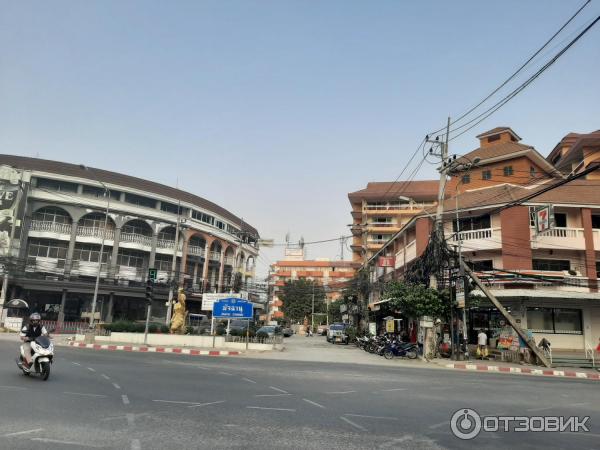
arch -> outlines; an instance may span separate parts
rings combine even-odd
[[[225,253],[225,257],[233,257],[235,253],[234,247],[230,245],[226,247]]]
[[[159,229],[158,234],[158,239],[169,241],[174,241],[175,239],[176,231],[175,226],[171,225],[169,225]]]
[[[253,255],[249,255],[247,259],[246,258],[245,270],[248,272],[252,271],[253,268],[255,264],[255,258]]]
[[[212,251],[217,252],[221,252],[223,245],[221,241],[217,239],[218,240],[214,240],[211,244],[210,249],[211,253]]]
[[[78,221],[78,226],[82,227],[97,228],[103,228],[106,215],[101,212],[93,212],[83,215]],[[107,222],[107,229],[115,229],[115,223],[109,214]]]
[[[56,206],[44,206],[35,210],[32,216],[32,220],[44,222],[49,222],[63,224],[72,224],[73,219],[70,213],[64,209]]]
[[[194,234],[189,238],[189,242],[188,245],[192,246],[201,247],[203,250],[206,244],[206,240],[202,234]]]
[[[153,232],[152,228],[146,221],[139,219],[133,219],[124,223],[121,227],[121,233],[127,233],[148,236],[152,236]]]

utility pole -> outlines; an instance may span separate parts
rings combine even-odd
[[[315,296],[315,281],[313,278],[312,283],[312,305],[311,324],[311,332],[314,328],[314,316]]]
[[[342,262],[344,259],[344,254],[345,238],[343,235],[340,239],[340,243],[341,257]]]
[[[179,232],[180,224],[181,202],[182,201],[178,200],[178,210],[176,227],[175,234],[175,238],[174,249],[171,267],[171,282],[169,288],[168,299],[168,303],[165,323],[168,327],[170,325],[172,310],[172,305],[174,294],[174,286],[176,278],[175,274],[176,266],[177,255],[179,246]],[[205,255],[205,265],[208,260],[208,255]]]

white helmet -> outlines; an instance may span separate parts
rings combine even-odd
[[[31,320],[41,320],[41,317],[39,313],[35,312],[36,313],[32,313],[29,318]]]

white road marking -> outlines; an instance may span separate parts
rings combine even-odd
[[[101,377],[102,377],[107,380],[110,380],[110,377],[106,376],[108,375],[102,374],[101,373]]]
[[[46,438],[32,438],[29,440],[42,442],[55,444],[70,445],[84,447],[97,448],[101,448],[104,446],[101,446],[90,444],[80,442],[68,441],[64,441]]]
[[[79,366],[81,366],[81,364],[77,362],[72,362],[72,364]]]
[[[377,416],[366,415],[356,414],[344,414],[344,416],[356,417],[365,418],[375,419],[388,420],[399,420],[399,419],[395,417]]]
[[[325,394],[345,394],[354,393],[357,391],[351,390],[349,391],[339,391],[329,392],[325,392]]]
[[[286,394],[288,393],[287,391],[277,388],[278,387],[269,386],[269,388],[278,392]]]
[[[122,398],[123,404],[127,405],[131,403],[130,402],[127,395],[122,395]]]
[[[365,428],[358,424],[346,418],[347,417],[340,416],[340,419],[346,422],[352,426],[362,431],[367,431],[366,428]]]
[[[23,390],[27,390],[28,388],[17,386],[0,386],[0,389],[8,389]]]
[[[258,394],[254,396],[256,397],[276,397],[287,396],[291,396],[292,394],[287,393],[285,394]]]
[[[556,407],[554,406],[550,406],[548,407],[544,407],[528,409],[525,411],[530,412],[538,412],[543,411],[550,410]]]
[[[193,405],[197,405],[199,404],[198,402],[180,401],[161,400],[151,400],[154,402],[168,403],[181,404]]]
[[[221,372],[223,371],[217,373],[219,373],[219,374],[228,376],[232,376],[233,374],[226,372]]]
[[[98,397],[105,398],[106,396],[107,395],[93,394],[85,393],[67,392],[63,392],[63,394],[72,395],[84,396],[89,397]]]
[[[90,367],[87,368],[87,369],[92,372],[96,372],[96,370]]]
[[[408,389],[406,388],[394,388],[392,389],[385,389],[380,391],[383,392],[389,392],[400,391],[404,391]]]
[[[248,382],[251,383],[256,384],[257,382],[253,380],[246,378],[242,378],[243,380]]]
[[[226,401],[224,400],[222,401],[218,401],[203,403],[188,406],[188,408],[193,408],[200,407],[217,404],[225,403]]]
[[[129,427],[133,427],[135,423],[135,415],[131,413],[127,413],[126,415],[126,419]]]
[[[295,409],[279,408],[264,407],[254,406],[248,406],[245,408],[250,409],[270,410],[281,411],[297,412],[296,411]]]
[[[112,383],[114,387],[114,388],[119,390],[121,389],[120,385],[116,384],[117,383]]]
[[[450,422],[449,421],[445,421],[443,422],[429,426],[429,429],[434,429],[442,427],[450,424]]]
[[[3,437],[6,437],[15,436],[27,434],[40,432],[45,430],[43,428],[39,428],[37,429],[27,430],[18,432],[8,433],[3,435]]]
[[[325,406],[324,406],[320,404],[315,402],[308,399],[303,398],[302,400],[308,403],[314,405],[312,406],[317,406],[317,407],[325,409]]]
[[[131,443],[131,450],[141,450],[141,445],[139,439],[133,439]]]
[[[588,405],[588,403],[587,402],[584,402],[580,403],[575,403],[567,405],[567,407],[576,407]]]

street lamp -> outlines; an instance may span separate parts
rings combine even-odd
[[[80,163],[79,167],[83,170],[88,172],[92,175],[93,179],[99,183],[104,188],[104,194],[107,198],[107,203],[105,215],[105,219],[103,228],[101,245],[99,257],[99,263],[96,278],[92,302],[89,328],[94,329],[94,319],[101,273],[102,262],[105,243],[107,226],[110,204],[110,191],[106,184],[98,179],[95,173],[95,170]]]

